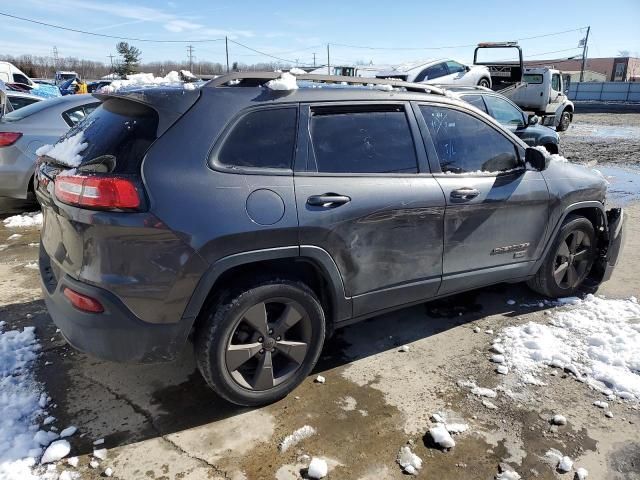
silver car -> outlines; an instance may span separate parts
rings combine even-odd
[[[0,196],[22,199],[28,198],[33,189],[33,177],[36,158],[35,150],[46,144],[53,144],[74,125],[83,119],[100,104],[100,101],[91,95],[71,95],[41,101],[7,113],[0,120]]]

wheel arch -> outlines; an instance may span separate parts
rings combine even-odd
[[[540,267],[549,253],[559,231],[569,215],[577,215],[585,217],[591,222],[594,227],[599,245],[601,239],[606,232],[607,223],[605,209],[604,205],[600,202],[596,201],[586,201],[572,204],[566,207],[550,234],[546,240],[545,247],[542,254],[535,264],[530,273],[534,274]]]
[[[342,278],[334,261],[326,251],[318,247],[310,246],[294,246],[252,251],[225,257],[214,263],[201,278],[185,310],[183,318],[191,318],[195,328],[202,320],[202,313],[214,302],[218,300],[221,294],[231,286],[247,283],[260,276],[274,276],[302,281],[310,287],[318,297],[325,309],[328,331],[336,323],[351,317],[351,300],[345,296]]]

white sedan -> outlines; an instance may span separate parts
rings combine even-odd
[[[450,59],[439,59],[423,62],[399,65],[390,70],[384,71],[377,74],[377,78],[392,78],[412,82],[431,84],[480,86],[490,88],[491,84],[490,72],[486,66],[473,65],[469,66]]]

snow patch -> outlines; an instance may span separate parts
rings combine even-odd
[[[57,440],[47,447],[41,459],[41,464],[50,463],[58,461],[68,455],[71,449],[69,442],[66,440]]]
[[[290,91],[298,89],[297,81],[295,76],[287,72],[283,72],[279,78],[271,80],[266,83],[266,87],[272,90],[285,91]]]
[[[547,324],[531,322],[523,325],[509,327],[503,330],[500,337],[505,348],[505,364],[516,373],[523,383],[536,384],[542,383],[536,376],[544,368],[551,366],[565,369],[593,388],[608,395],[615,394],[618,398],[640,400],[640,351],[637,347],[640,342],[640,306],[635,298],[624,300],[605,299],[588,294],[583,301],[574,297],[561,299],[556,303],[565,307],[552,313]]]
[[[577,480],[586,480],[589,474],[587,469],[581,467],[576,470],[576,476]]]
[[[417,475],[419,470],[422,468],[422,459],[412,452],[411,448],[408,446],[404,446],[399,449],[396,461],[402,468],[405,473],[412,475]]]
[[[157,77],[150,73],[141,73],[128,75],[126,80],[115,80],[110,84],[99,89],[98,93],[106,94],[129,90],[143,87],[147,88],[152,87],[181,87],[187,90],[191,90],[196,88],[201,85],[201,82],[197,82],[197,78],[191,72],[184,70],[179,71],[172,71],[163,77]]]
[[[5,227],[10,228],[39,227],[43,226],[42,225],[42,212],[31,212],[18,215],[10,216],[3,220]]]
[[[316,429],[308,425],[305,425],[284,438],[282,442],[280,443],[279,448],[281,452],[286,452],[290,447],[294,446],[303,440],[310,437],[316,433]]]
[[[80,153],[86,149],[89,144],[84,141],[84,132],[80,131],[74,135],[62,137],[58,142],[52,145],[44,145],[36,150],[36,155],[41,156],[47,156],[55,160],[62,165],[70,167],[75,167],[79,166],[82,160]]]
[[[294,67],[289,70],[289,73],[293,75],[305,75],[308,73],[304,70],[299,68]]]
[[[327,475],[328,471],[328,467],[327,463],[324,459],[313,457],[309,465],[307,473],[307,477],[314,479],[319,479],[323,478]]]
[[[30,480],[35,478],[30,471],[43,451],[40,440],[45,440],[44,446],[57,437],[56,433],[44,432],[40,436],[40,431],[34,434],[38,424],[38,417],[42,415],[47,402],[47,396],[43,393],[41,385],[35,380],[31,368],[40,347],[36,341],[34,327],[27,327],[20,331],[15,330],[3,331],[4,322],[0,322],[0,478],[8,480]]]
[[[452,448],[455,446],[455,442],[444,424],[439,424],[430,429],[429,432],[435,444],[436,444],[445,449]]]

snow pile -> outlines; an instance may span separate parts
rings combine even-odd
[[[80,131],[79,133],[68,137],[64,137],[52,146],[48,144],[41,147],[36,150],[36,155],[41,156],[47,156],[66,166],[73,167],[79,166],[82,160],[80,153],[87,148],[88,143],[84,142],[84,132]]]
[[[281,452],[285,452],[291,447],[297,445],[301,441],[314,435],[316,432],[315,428],[308,425],[305,425],[284,438],[282,442],[280,443],[279,448]]]
[[[586,480],[588,476],[588,470],[584,468],[581,467],[576,470],[576,476],[577,480]]]
[[[135,88],[146,87],[181,87],[187,89],[193,89],[196,84],[197,78],[191,72],[184,70],[179,71],[172,71],[163,77],[157,77],[150,73],[141,73],[128,75],[126,80],[114,80],[111,84],[100,88],[97,93],[108,94]]]
[[[403,446],[398,453],[396,461],[402,468],[405,473],[412,475],[417,475],[419,470],[422,468],[422,459],[412,452],[410,446]]]
[[[625,300],[614,300],[588,295],[584,299],[561,303],[572,307],[558,311],[551,316],[549,325],[531,322],[523,325],[508,327],[501,333],[500,340],[505,349],[505,363],[525,383],[541,383],[535,376],[546,366],[561,368],[572,373],[595,389],[607,395],[616,394],[619,398],[640,400],[640,305],[635,297]]]
[[[11,216],[3,220],[4,225],[8,228],[38,227],[42,226],[42,212],[31,212],[29,213],[23,213],[25,214]]]
[[[308,73],[304,70],[299,68],[294,67],[289,70],[289,73],[293,75],[305,75]]]
[[[297,81],[295,76],[290,73],[283,72],[279,78],[271,80],[266,83],[266,87],[272,90],[285,91],[289,91],[298,89]]]
[[[36,341],[34,327],[27,327],[22,331],[2,331],[5,323],[0,321],[0,478],[7,480],[30,480],[34,478],[30,470],[42,452],[41,440],[48,444],[50,437],[46,432],[37,432],[37,420],[48,401],[40,385],[36,381],[30,369],[33,362],[36,358],[39,347]],[[54,439],[57,434],[52,434]]]
[[[71,449],[69,442],[66,440],[59,440],[50,444],[42,456],[41,461],[42,464],[55,462],[60,460],[69,454]]]
[[[497,392],[491,389],[477,386],[477,384],[473,381],[467,381],[459,380],[457,385],[463,388],[469,388],[472,394],[478,396],[482,397],[495,398],[497,397]]]
[[[498,480],[521,480],[522,477],[516,472],[512,470],[505,470],[496,475],[495,479]]]
[[[444,424],[439,424],[434,427],[432,427],[429,431],[434,443],[445,449],[451,448],[455,447],[455,442]]]
[[[307,476],[312,479],[319,479],[323,478],[327,475],[328,471],[328,466],[327,462],[323,459],[315,457],[313,457],[308,467]]]

